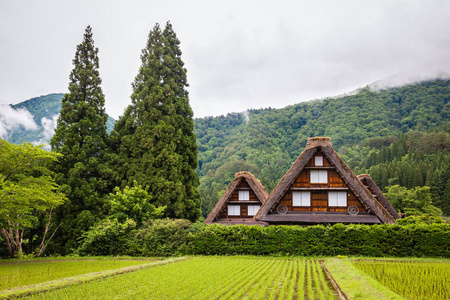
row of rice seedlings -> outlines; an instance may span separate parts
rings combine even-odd
[[[447,279],[450,278],[450,263],[408,262],[395,262],[373,261],[361,261],[355,262],[356,266],[380,282],[394,291],[410,299],[450,299],[450,281]]]
[[[283,260],[275,260],[276,262],[274,268],[273,268],[267,273],[267,277],[264,280],[259,289],[256,290],[255,293],[251,299],[265,299],[268,297],[269,289],[271,289],[272,284],[275,277],[280,275],[283,264]]]
[[[115,259],[107,260],[78,260],[74,261],[54,260],[50,261],[40,260],[29,262],[14,262],[0,263],[0,290],[4,290],[22,286],[40,283],[63,278],[75,276],[93,272],[103,271],[117,269],[129,266],[138,265],[150,262],[152,260],[119,260]]]
[[[297,284],[297,299],[302,300],[306,299],[305,298],[305,291],[306,291],[304,287],[305,287],[306,269],[306,265],[307,261],[305,260],[299,262],[299,270]],[[295,292],[293,296],[295,297]]]
[[[295,259],[294,261],[290,261],[288,270],[286,275],[284,278],[284,284],[283,284],[279,294],[278,299],[288,299],[292,299],[292,294],[294,290],[294,287],[292,286],[295,282],[292,277],[296,278],[296,270],[297,262]],[[289,298],[289,294],[291,294],[291,297]]]
[[[306,271],[306,282],[307,286],[306,293],[308,297],[308,299],[313,300],[314,300],[314,296],[313,281],[311,271],[311,264],[312,264],[311,260],[307,260],[305,265]]]

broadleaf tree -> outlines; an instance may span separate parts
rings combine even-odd
[[[64,155],[59,164],[55,167],[57,184],[60,184],[69,201],[58,210],[57,217],[62,221],[60,242],[65,247],[55,251],[68,253],[77,247],[77,241],[82,232],[86,230],[98,220],[102,204],[101,197],[111,191],[111,185],[109,180],[111,173],[104,162],[106,158],[108,138],[106,127],[107,117],[104,106],[105,101],[101,86],[102,81],[99,74],[99,66],[98,49],[94,45],[93,36],[91,27],[87,25],[82,43],[78,45],[73,62],[74,67],[70,74],[69,91],[62,99],[62,107],[51,144],[53,150]]]
[[[10,256],[20,255],[23,251],[24,235],[25,230],[38,226],[39,214],[49,212],[54,208],[62,204],[65,199],[64,194],[59,192],[59,188],[53,178],[53,174],[50,170],[49,166],[62,156],[61,155],[41,149],[40,147],[27,143],[20,145],[13,145],[0,138],[0,234],[4,239]],[[45,234],[41,244],[43,245],[39,250],[41,255],[47,243]],[[46,229],[46,233],[49,228],[50,224]]]
[[[189,104],[187,76],[181,56],[180,43],[169,21],[163,31],[158,23],[150,33],[146,46],[142,51],[141,57],[142,63],[138,73],[132,85],[133,91],[131,98],[132,103],[115,124],[115,129],[111,135],[112,143],[117,155],[114,165],[118,167],[118,183],[123,187],[132,185],[134,181],[147,188],[153,204],[158,207],[166,206],[165,216],[195,220],[201,215],[201,203],[198,188],[199,183],[198,176],[195,171],[197,167],[197,152],[196,137],[194,133],[193,112]]]

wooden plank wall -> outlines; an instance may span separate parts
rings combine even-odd
[[[244,178],[242,178],[241,181],[236,189],[232,194],[229,199],[225,202],[218,215],[218,218],[241,218],[239,219],[245,218],[252,219],[254,216],[248,216],[248,206],[247,201],[239,201],[239,195],[239,190],[249,190],[249,196],[250,201],[258,201],[260,206],[261,203],[252,189]],[[229,205],[241,205],[241,212],[240,216],[228,216],[227,208],[230,201],[238,201],[240,203],[233,203]],[[258,205],[253,203],[249,205]]]
[[[326,168],[332,166],[328,160],[324,157],[323,158],[323,169],[327,169],[328,177],[327,183],[320,184],[316,183],[310,184],[310,171],[312,170],[307,167],[312,167],[315,169],[321,169],[315,166],[314,156],[308,163],[303,171],[299,175],[291,187],[294,188],[311,188],[311,207],[293,207],[292,202],[292,191],[288,190],[278,205],[286,205],[290,211],[312,211],[347,212],[348,207],[353,205],[358,207],[360,212],[366,212],[366,211],[360,202],[356,197],[351,190],[346,190],[347,194],[347,207],[328,207],[328,191],[314,190],[314,188],[346,188],[347,186],[335,169]],[[316,154],[317,155],[324,156],[321,152]]]

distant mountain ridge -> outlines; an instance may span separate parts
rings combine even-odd
[[[18,144],[22,143],[23,141],[38,144],[48,144],[52,136],[53,136],[56,125],[57,118],[61,109],[61,101],[64,95],[63,93],[56,93],[33,98],[14,105],[9,106],[15,110],[27,110],[33,118],[33,120],[37,126],[37,130],[32,130],[28,129],[23,126],[19,126],[7,132],[7,134],[3,138],[11,143]],[[113,129],[115,120],[108,115],[107,130],[109,132]]]

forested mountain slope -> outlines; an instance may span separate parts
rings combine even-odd
[[[417,163],[417,168],[423,167],[424,173],[444,172],[448,173],[448,134],[450,127],[448,120],[450,109],[450,80],[437,80],[380,91],[373,91],[369,88],[363,88],[355,95],[304,102],[281,109],[270,109],[249,110],[248,115],[249,121],[244,114],[234,113],[226,116],[195,119],[197,139],[199,147],[199,166],[198,170],[201,180],[201,191],[203,202],[203,212],[206,216],[232,179],[235,172],[242,171],[250,171],[263,183],[269,192],[272,190],[304,148],[308,137],[319,136],[328,136],[332,138],[333,147],[341,153],[357,173],[369,172],[382,187],[389,185],[389,179],[397,177],[397,181],[405,180],[407,173],[398,176],[377,165],[401,159],[406,166],[408,160],[427,161],[431,164],[431,169]],[[417,138],[422,139],[421,132],[443,132],[440,136],[426,135],[431,143],[445,139],[433,153],[412,148],[408,144],[400,155],[369,161],[370,156],[374,157],[394,141],[414,141],[414,134],[405,137],[405,133],[416,132]],[[369,138],[381,137],[380,142],[384,147],[368,147]],[[449,178],[441,178],[446,184]],[[391,184],[400,183],[392,179]],[[423,185],[416,179],[417,185]]]
[[[26,109],[33,117],[33,119],[37,126],[37,130],[28,130],[22,127],[16,128],[8,133],[6,140],[12,143],[19,144],[24,141],[32,143],[48,143],[51,137],[53,136],[57,118],[61,109],[61,101],[64,95],[63,93],[56,93],[30,99],[15,105],[11,105],[12,108],[17,110],[22,109]],[[114,119],[108,116],[107,129],[109,133],[112,130],[114,125]]]

